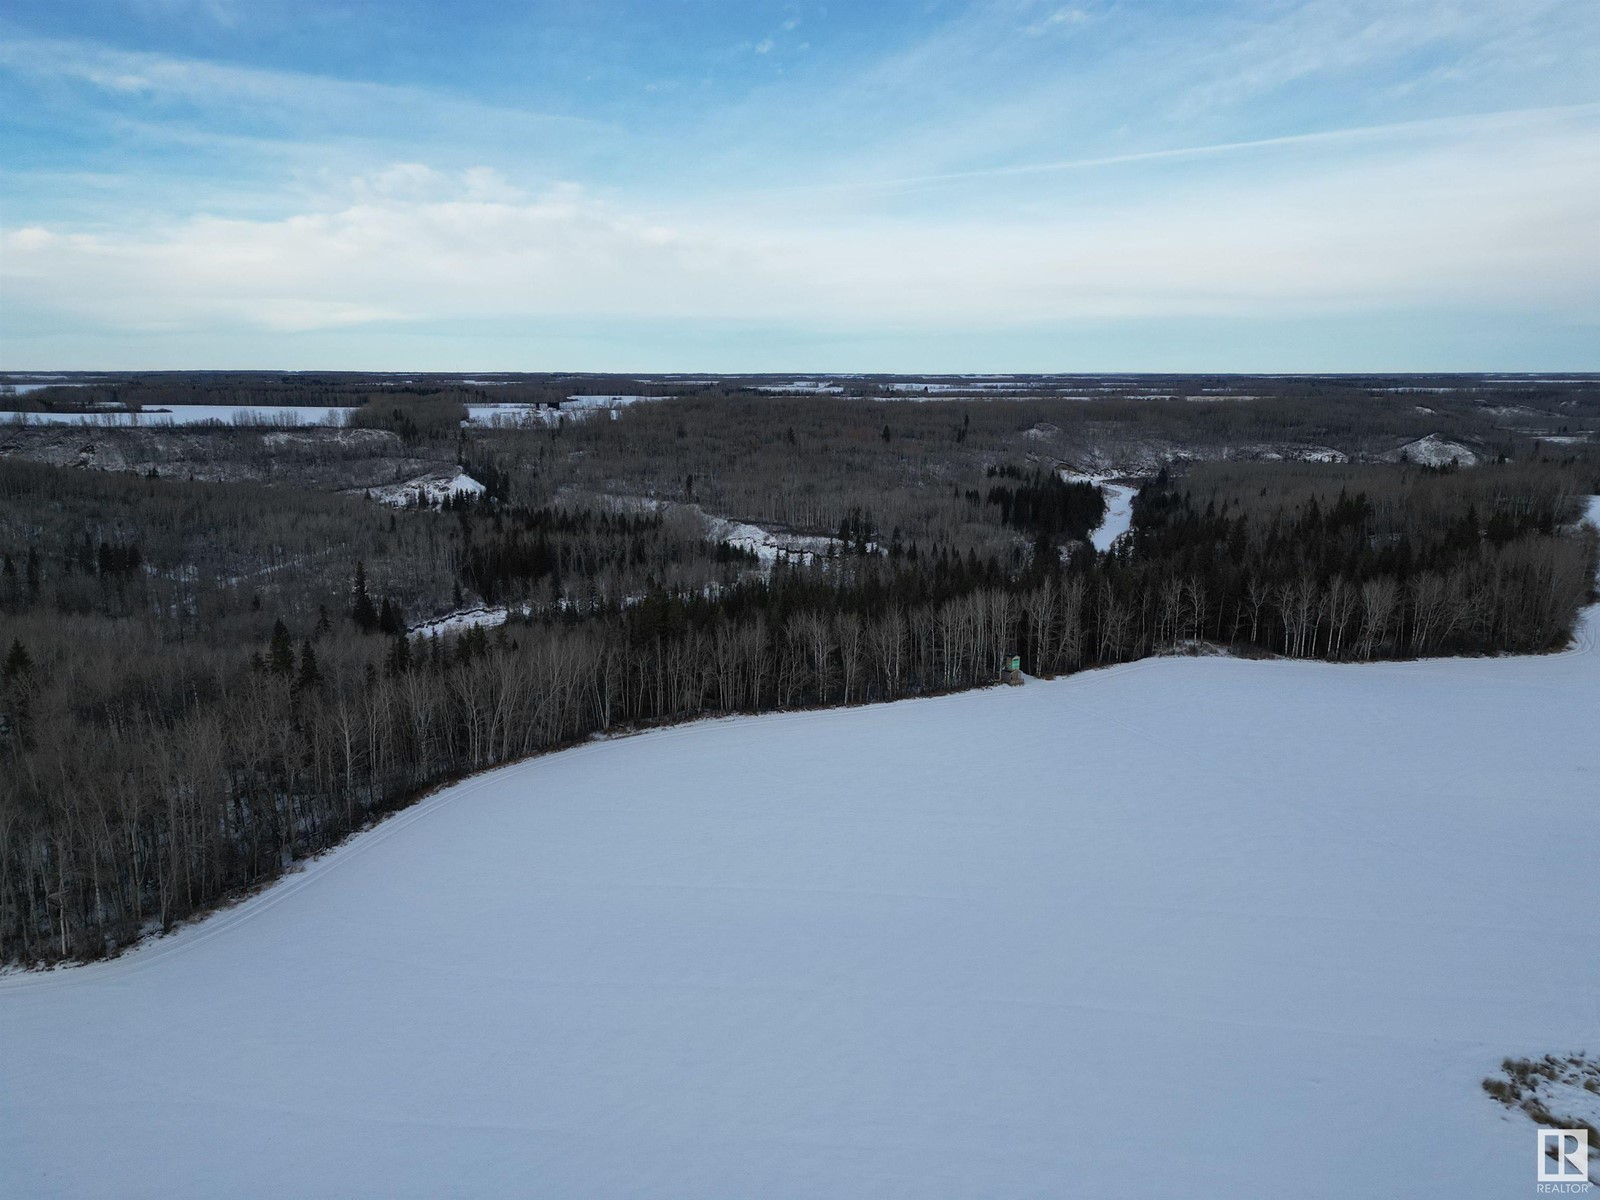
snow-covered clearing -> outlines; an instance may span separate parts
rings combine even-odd
[[[1026,381],[1009,379],[996,381],[985,381],[967,380],[957,384],[934,382],[896,382],[886,385],[893,391],[934,395],[993,391],[1005,393],[1025,393],[1058,386],[1052,381]]]
[[[503,402],[488,404],[475,404],[467,406],[469,424],[520,426],[530,424],[553,425],[559,421],[561,414],[558,409],[552,409],[533,402]]]
[[[486,490],[484,485],[458,467],[449,467],[428,473],[403,482],[353,490],[353,494],[364,495],[380,503],[399,508],[437,505],[456,494],[481,495]]]
[[[1376,392],[1397,394],[1418,393],[1447,394],[1463,390],[1471,390],[1450,386],[1384,386],[1369,389]]]
[[[1137,492],[1135,487],[1120,484],[1102,483],[1101,488],[1106,497],[1107,507],[1104,519],[1091,535],[1095,550],[1105,552],[1131,527],[1133,499]]]
[[[601,395],[579,394],[568,396],[562,407],[563,411],[591,409],[612,409],[629,406],[633,404],[659,401],[666,398],[660,395]]]
[[[1464,467],[1476,465],[1479,461],[1478,455],[1468,447],[1435,434],[1430,434],[1395,449],[1382,457],[1388,461],[1407,461],[1421,465],[1436,467],[1446,466],[1454,462]]]
[[[777,385],[758,385],[755,390],[763,392],[779,394],[841,394],[845,389],[840,385],[819,381],[810,381],[798,380],[787,384]]]
[[[1295,461],[1313,463],[1344,463],[1349,461],[1349,456],[1343,452],[1330,447],[1300,446],[1273,447],[1268,446],[1254,446],[1243,448],[1248,461]]]
[[[939,401],[1044,399],[1081,401],[1092,398],[1080,392],[1061,392],[1048,390],[1060,386],[1048,381],[1033,382],[1018,381],[1008,382],[949,384],[927,383],[895,383],[887,385],[889,394],[874,394],[871,398],[883,401],[935,402]]]
[[[49,382],[35,382],[8,384],[0,384],[0,395],[10,394],[18,396],[25,395],[52,387],[76,387],[89,386],[84,382],[75,381],[69,382],[57,380]]]
[[[537,425],[554,426],[562,420],[579,421],[590,419],[600,412],[608,413],[611,419],[617,419],[619,410],[637,403],[657,402],[667,398],[660,395],[601,395],[577,394],[568,396],[558,407],[549,407],[537,402],[502,402],[468,405],[468,423],[488,425]]]
[[[510,767],[444,790],[235,909],[107,964],[0,980],[0,1181],[7,1196],[1216,1197],[1521,1196],[1534,1193],[1534,1127],[1480,1091],[1502,1059],[1593,1047],[1600,1024],[1600,957],[1587,950],[1583,923],[1600,908],[1594,832],[1600,617],[1587,612],[1577,650],[1553,656],[1350,666],[1221,658],[1160,658],[1054,682],[862,709],[715,721],[599,743]]]
[[[413,636],[424,637],[454,635],[475,628],[497,628],[505,624],[509,612],[505,606],[490,606],[462,610],[409,626],[408,633]]]
[[[687,519],[697,524],[706,540],[714,543],[725,542],[741,550],[755,554],[764,570],[781,559],[799,563],[827,557],[841,548],[837,540],[829,536],[768,529],[752,523],[708,513],[697,504],[612,493],[597,496],[566,493],[564,497],[580,504],[595,504],[611,512],[637,513],[642,512],[659,513],[670,519]]]
[[[704,514],[707,521],[707,540],[728,543],[740,549],[754,553],[766,567],[782,558],[804,561],[826,556],[839,545],[834,539],[823,536],[773,532],[749,523]]]
[[[99,410],[83,412],[36,412],[0,414],[0,419],[9,423],[38,424],[76,424],[100,426],[183,426],[216,422],[228,425],[262,425],[278,427],[300,425],[341,425],[353,409],[344,407],[300,406],[271,410],[239,405],[172,405],[135,414],[122,410]]]
[[[1106,476],[1098,475],[1086,475],[1068,470],[1061,473],[1066,482],[1091,483],[1099,487],[1105,497],[1106,511],[1101,523],[1091,534],[1091,541],[1097,551],[1106,552],[1131,526],[1133,500],[1138,491],[1137,487],[1109,482]]]

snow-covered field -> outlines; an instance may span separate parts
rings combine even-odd
[[[614,409],[641,403],[655,402],[666,398],[661,395],[621,394],[575,394],[568,396],[562,406],[563,410]]]
[[[527,424],[538,425],[556,425],[562,416],[559,410],[546,408],[542,405],[530,402],[504,402],[502,403],[468,405],[468,422],[472,424],[518,426]]]
[[[871,708],[717,721],[591,745],[504,769],[444,790],[236,909],[107,964],[0,980],[0,1193],[33,1196],[1045,1197],[1508,1197],[1534,1194],[1534,1128],[1481,1093],[1502,1058],[1594,1047],[1600,1028],[1600,964],[1587,930],[1600,906],[1594,842],[1600,617],[1589,611],[1576,650],[1557,656],[1349,666],[1219,658],[1159,658],[1058,681]]]
[[[0,388],[0,395],[9,394],[20,396],[43,390],[52,387],[72,387],[87,386],[86,382],[69,382],[58,380],[48,382],[39,382],[7,384]]]
[[[523,425],[537,425],[554,426],[562,420],[586,420],[602,412],[608,413],[611,419],[617,419],[619,410],[634,404],[661,401],[667,397],[659,395],[605,395],[575,394],[567,397],[557,409],[533,402],[503,402],[468,405],[468,421],[473,424],[518,426]]]
[[[785,394],[841,394],[844,390],[842,386],[824,381],[797,380],[787,384],[777,385],[759,385],[754,390],[768,393]]]
[[[283,426],[294,425],[342,425],[353,409],[346,407],[302,406],[271,410],[241,405],[171,405],[159,410],[149,410],[136,415],[121,411],[0,413],[0,423],[97,425],[101,426],[180,426],[210,423]],[[468,405],[468,421],[477,424],[556,424],[563,416],[570,420],[583,420],[605,411],[615,418],[618,409],[637,403],[662,400],[661,396],[629,395],[572,395],[556,410],[529,401]]]
[[[285,426],[290,425],[340,425],[352,409],[339,407],[301,406],[270,410],[238,405],[172,405],[161,409],[132,414],[124,410],[69,412],[0,413],[0,422],[31,424],[71,424],[105,426],[180,426],[209,423]]]

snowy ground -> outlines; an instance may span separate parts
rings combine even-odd
[[[352,494],[363,495],[380,503],[395,507],[436,506],[448,498],[461,493],[473,496],[481,495],[485,490],[485,486],[458,467],[448,467],[397,483],[352,490]]]
[[[101,426],[180,426],[210,423],[281,426],[304,425],[341,425],[352,410],[347,407],[301,406],[272,410],[240,405],[172,405],[135,414],[122,410],[104,410],[81,412],[46,412],[0,413],[0,421],[30,425],[51,424],[71,424]]]
[[[813,381],[795,381],[789,384],[756,386],[755,390],[766,393],[785,394],[840,394],[845,390],[842,386],[825,382]]]
[[[803,562],[828,555],[838,544],[834,539],[823,536],[773,532],[752,524],[705,514],[707,526],[707,539],[717,542],[726,542],[736,547],[756,554],[763,565],[769,567],[780,559]]]
[[[1399,447],[1383,456],[1387,461],[1399,461],[1404,457],[1407,461],[1422,465],[1437,467],[1455,462],[1462,466],[1474,466],[1480,461],[1476,453],[1462,444],[1445,439],[1436,434],[1431,434]]]
[[[56,380],[48,382],[23,383],[0,385],[0,395],[10,394],[20,396],[25,395],[52,387],[72,387],[87,386],[86,383],[74,381],[70,382]]]
[[[1600,965],[1586,932],[1600,901],[1594,835],[1600,615],[1588,612],[1577,649],[1564,655],[1351,666],[1219,658],[1155,659],[1059,681],[872,708],[717,721],[588,745],[450,787],[236,909],[108,964],[0,980],[0,1193],[34,1196],[1046,1197],[1510,1197],[1534,1194],[1534,1127],[1479,1090],[1502,1059],[1594,1047],[1600,1027]]]
[[[607,413],[611,419],[617,419],[620,409],[639,403],[657,402],[666,398],[660,395],[600,395],[578,394],[568,396],[557,409],[534,402],[503,402],[468,405],[468,424],[495,425],[536,425],[555,426],[563,420],[578,421],[590,419],[600,413]]]
[[[613,409],[630,406],[634,404],[660,401],[666,397],[659,395],[640,395],[636,394],[616,395],[570,394],[562,406],[562,410]]]
[[[1094,484],[1100,488],[1106,500],[1106,512],[1101,523],[1091,534],[1091,541],[1097,551],[1106,552],[1131,526],[1133,501],[1138,489],[1131,485],[1110,483],[1104,475],[1085,475],[1070,471],[1063,471],[1062,478],[1069,482],[1086,482]]]
[[[159,410],[152,409],[136,415],[120,409],[83,412],[52,412],[0,413],[0,423],[69,424],[104,426],[183,426],[210,422],[274,426],[343,424],[354,409],[346,407],[302,406],[273,410],[237,405],[172,405]],[[522,423],[556,424],[563,416],[570,420],[582,420],[604,412],[615,418],[617,410],[636,403],[658,401],[664,397],[639,395],[572,395],[556,410],[530,401],[467,405],[469,423],[493,425],[498,421],[514,425]]]
[[[1132,517],[1132,501],[1137,492],[1135,487],[1104,482],[1101,486],[1107,501],[1106,514],[1101,524],[1091,534],[1095,550],[1106,551],[1130,528]]]
[[[409,634],[420,637],[443,636],[463,633],[471,629],[481,627],[491,629],[504,625],[508,617],[508,609],[503,606],[487,606],[458,611],[410,626],[408,630]]]
[[[556,425],[561,417],[560,411],[532,402],[504,402],[500,403],[468,405],[468,424],[517,427],[524,425]]]

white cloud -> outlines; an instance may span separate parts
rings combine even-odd
[[[654,215],[568,187],[523,197],[486,172],[453,174],[405,163],[350,187],[341,205],[268,222],[198,217],[137,234],[23,228],[4,235],[3,276],[7,293],[105,330],[326,329],[376,322],[512,318],[753,320],[846,328],[1002,328],[1108,318],[1344,312],[1419,304],[1439,310],[1533,310],[1593,321],[1600,308],[1600,138],[1591,124],[1477,135],[1467,143],[1277,171],[1199,173],[1168,186],[1010,222],[978,217],[891,217],[695,207]]]
[[[754,49],[755,53],[762,55],[769,53],[775,46],[776,43],[772,37],[767,37],[755,44]]]
[[[241,17],[235,0],[135,0],[135,7],[150,16],[171,19],[189,20],[198,16],[221,26],[230,28],[239,24]]]
[[[0,37],[0,69],[25,78],[76,81],[111,94],[112,101],[138,96],[170,104],[188,104],[211,119],[243,112],[254,122],[274,117],[296,127],[308,122],[332,127],[409,121],[416,125],[491,125],[503,135],[513,125],[595,130],[601,123],[518,108],[497,107],[416,86],[400,86],[345,79],[310,72],[269,69],[116,48],[88,42],[21,36]],[[161,109],[162,122],[173,123],[178,117],[169,107]]]
[[[1032,36],[1041,36],[1055,30],[1087,23],[1091,18],[1089,13],[1084,9],[1072,7],[1062,7],[1049,13],[1041,19],[1025,27],[1025,31]]]

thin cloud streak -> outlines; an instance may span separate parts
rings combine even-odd
[[[900,189],[950,183],[1064,173],[1133,164],[1204,159],[1266,149],[1341,144],[1357,145],[1432,135],[1494,131],[1566,118],[1600,115],[1600,103],[1507,111],[1418,120],[1173,148],[1036,163],[1029,163],[884,179],[874,179],[757,189],[750,194],[819,193]]]
[[[155,99],[184,101],[206,106],[215,117],[215,106],[229,104],[246,107],[268,105],[287,114],[315,113],[328,121],[355,114],[392,120],[397,112],[424,110],[437,118],[463,114],[498,121],[534,122],[593,131],[609,124],[587,117],[499,105],[426,88],[346,79],[323,74],[252,66],[139,51],[128,51],[89,42],[9,36],[0,39],[0,69],[28,78],[65,80],[86,84],[115,100]]]

